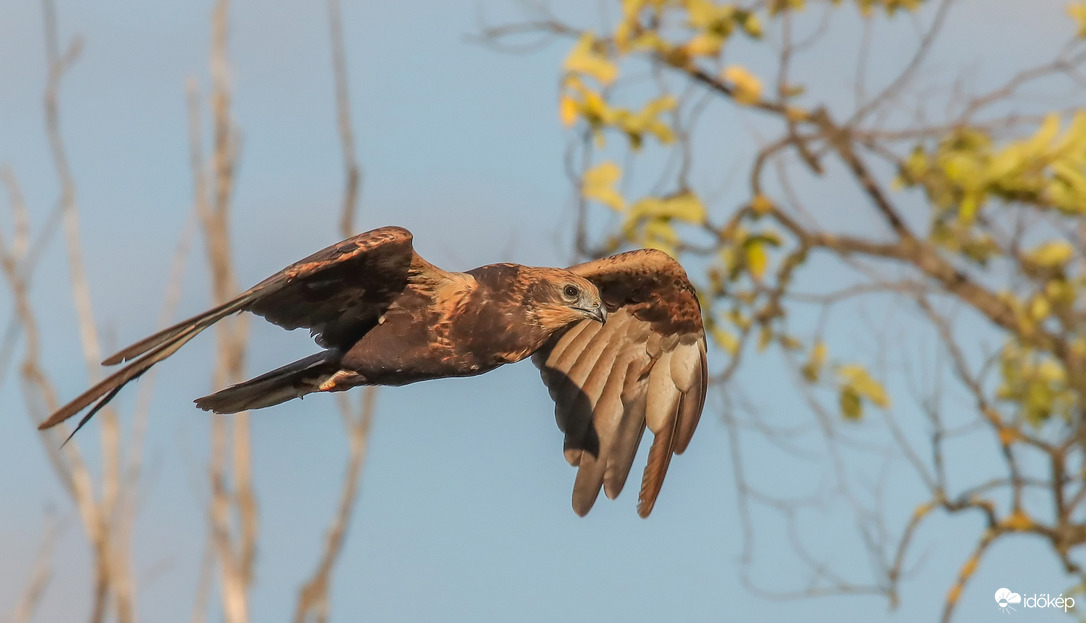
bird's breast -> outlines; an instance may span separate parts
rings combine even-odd
[[[401,385],[429,379],[481,374],[510,361],[518,360],[526,355],[510,352],[500,352],[486,346],[487,339],[480,339],[480,335],[457,326],[455,319],[434,315],[420,315],[407,310],[392,309],[385,313],[377,324],[350,348],[343,358],[342,366],[359,374],[368,384],[389,385]]]

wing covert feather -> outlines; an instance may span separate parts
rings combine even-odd
[[[251,311],[284,328],[309,327],[320,345],[327,347],[339,346],[370,325],[403,290],[409,279],[418,279],[420,272],[435,279],[448,275],[413,253],[411,232],[400,227],[390,226],[365,232],[330,246],[290,265],[224,304],[152,335],[103,360],[103,365],[115,365],[134,358],[197,327],[201,330],[228,315],[241,311]]]
[[[646,426],[653,432],[654,439],[642,481],[638,510],[643,517],[651,512],[673,454],[685,450],[698,425],[707,387],[706,347],[699,302],[682,266],[668,255],[654,250],[639,250],[577,265],[568,269],[597,285],[610,316],[601,328],[592,320],[584,320],[553,340],[532,357],[556,402],[556,418],[566,435],[566,457],[578,468],[573,497],[573,507],[580,515],[589,511],[601,488],[613,499],[624,486]]]
[[[399,227],[384,227],[360,234],[319,251],[275,274],[231,300],[143,339],[106,359],[103,365],[113,365],[139,358],[56,411],[39,428],[47,428],[66,420],[96,401],[96,405],[79,425],[85,422],[124,386],[170,355],[196,335],[228,315],[243,311],[251,311],[285,328],[309,327],[320,345],[331,348],[349,346],[352,340],[369,328],[410,283],[440,282],[451,275],[431,265],[414,253],[410,231]]]

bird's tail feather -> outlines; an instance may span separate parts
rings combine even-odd
[[[201,409],[221,414],[229,414],[251,409],[257,409],[275,405],[319,390],[320,385],[331,378],[339,370],[341,355],[337,351],[328,350],[297,361],[239,384],[226,388],[215,393],[195,400],[196,406]]]
[[[252,292],[246,292],[238,297],[221,305],[162,330],[129,346],[104,360],[101,364],[109,366],[118,364],[132,359],[163,344],[187,335],[191,337],[225,317],[243,309],[251,302]]]
[[[168,357],[190,340],[205,327],[192,326],[186,330],[180,331],[168,340],[153,347],[137,360],[104,379],[58,410],[37,427],[41,430],[48,429],[66,420],[93,403],[97,404],[83,417],[69,438],[114,397],[122,387],[141,376],[156,363]]]
[[[111,400],[123,386],[140,377],[155,364],[167,358],[202,331],[224,317],[243,309],[250,301],[249,292],[236,299],[170,327],[134,344],[105,360],[103,365],[113,365],[139,357],[135,361],[104,379],[58,410],[37,427],[43,430],[61,423],[94,403],[93,407],[80,421],[75,430],[79,430],[88,420]]]

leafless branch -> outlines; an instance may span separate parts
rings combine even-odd
[[[219,0],[213,8],[210,65],[212,80],[211,107],[213,126],[213,144],[210,188],[206,181],[201,148],[198,98],[190,85],[190,139],[196,208],[202,222],[211,276],[214,303],[222,304],[238,290],[233,267],[229,230],[229,211],[237,159],[237,133],[231,114],[230,68],[227,56],[229,0]],[[223,617],[229,623],[248,622],[248,589],[252,582],[258,529],[255,496],[252,486],[248,413],[232,416],[232,434],[228,435],[226,418],[213,418],[209,473],[211,484],[210,531],[220,571]],[[239,382],[243,375],[247,321],[245,317],[231,317],[216,324],[217,352],[212,384],[217,387]],[[228,460],[233,481],[233,492],[227,481]],[[237,514],[237,533],[232,526],[232,508]]]
[[[364,388],[358,414],[354,415],[348,396],[342,394],[337,397],[348,434],[349,450],[348,462],[336,513],[326,533],[325,544],[317,569],[301,589],[294,616],[294,623],[316,622],[324,623],[328,620],[330,603],[329,598],[333,568],[342,550],[355,503],[375,408],[377,389],[373,386]]]
[[[357,211],[358,200],[361,192],[362,172],[357,161],[350,110],[349,81],[347,71],[343,40],[341,13],[338,0],[328,0],[329,21],[336,99],[337,121],[347,182],[341,213],[340,230],[344,238],[355,234],[354,222]]]
[[[302,623],[312,620],[322,623],[329,617],[331,584],[334,566],[342,550],[355,505],[374,413],[377,388],[369,385],[363,391],[357,414],[347,395],[339,394],[337,401],[347,433],[349,446],[348,461],[336,512],[327,530],[323,549],[316,569],[300,590],[294,616],[295,623]],[[335,73],[338,127],[342,144],[346,182],[340,224],[342,236],[348,237],[354,234],[354,217],[357,207],[361,174],[354,152],[353,130],[351,122],[349,93],[339,5],[338,0],[328,0],[330,35]]]
[[[18,602],[8,619],[9,623],[30,623],[41,599],[43,593],[52,575],[51,558],[58,537],[59,527],[52,513],[48,513],[46,519],[40,546],[26,586],[22,593]]]

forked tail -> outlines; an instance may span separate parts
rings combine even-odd
[[[227,303],[174,325],[127,348],[104,361],[104,365],[113,365],[136,358],[133,362],[101,381],[55,412],[45,421],[39,425],[39,429],[47,429],[73,416],[93,403],[93,407],[80,421],[72,435],[117,394],[124,385],[138,378],[158,362],[168,357],[202,331],[224,317],[241,310],[248,304],[252,295],[248,293]]]
[[[196,406],[204,410],[222,414],[231,414],[250,409],[257,409],[275,405],[319,390],[320,385],[331,378],[339,370],[341,357],[338,351],[328,350],[297,361],[239,384],[226,388],[215,393],[195,400]]]

